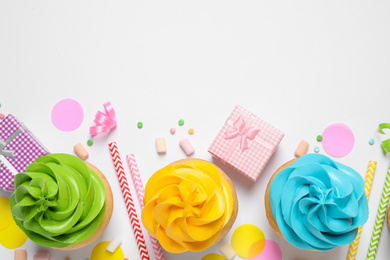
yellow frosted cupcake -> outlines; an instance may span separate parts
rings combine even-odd
[[[180,253],[188,251],[202,251],[220,241],[228,232],[236,219],[238,208],[238,203],[233,183],[223,171],[211,163],[197,159],[184,159],[173,163],[156,172],[149,180],[146,186],[144,201],[145,206],[142,212],[142,221],[145,227],[153,237],[157,238],[164,249],[172,253]]]

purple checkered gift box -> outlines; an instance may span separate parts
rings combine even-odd
[[[14,192],[14,176],[20,172],[24,172],[27,166],[39,157],[48,153],[48,152],[27,129],[27,128],[14,117],[12,115],[8,115],[5,119],[0,122],[0,187],[9,192]]]
[[[223,162],[249,178],[250,180],[255,181],[273,154],[276,150],[278,145],[284,136],[284,133],[246,110],[240,106],[236,106],[229,118],[227,120],[208,150],[212,155],[218,158]]]

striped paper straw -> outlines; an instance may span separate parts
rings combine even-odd
[[[381,199],[380,201],[375,223],[372,234],[371,239],[366,258],[368,260],[374,260],[376,256],[377,251],[381,235],[383,224],[385,220],[386,210],[387,212],[387,207],[390,197],[390,167],[389,167],[386,178],[382,193]]]
[[[371,161],[370,159],[368,166],[365,178],[365,192],[368,202],[370,197],[371,187],[374,179],[377,163],[376,161]],[[357,253],[361,235],[363,226],[362,226],[360,227],[359,227],[357,235],[353,242],[351,243],[349,247],[347,256],[347,260],[355,260],[356,258]]]
[[[110,142],[109,145],[110,150],[117,174],[118,179],[120,184],[123,196],[128,212],[131,223],[136,240],[139,252],[142,260],[148,260],[150,259],[140,224],[139,220],[137,216],[136,210],[130,191],[127,179],[124,170],[120,155],[117,147],[116,142]]]
[[[126,158],[128,163],[131,174],[137,193],[139,201],[142,210],[144,208],[143,197],[144,199],[145,192],[140,173],[139,172],[137,164],[135,158],[134,154],[128,154]],[[157,260],[163,260],[165,259],[163,253],[162,247],[161,246],[157,239],[153,237],[149,234],[155,256]]]

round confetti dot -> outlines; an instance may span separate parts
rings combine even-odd
[[[370,140],[369,138],[369,144],[372,145],[376,142],[375,141],[372,137]]]
[[[227,260],[224,256],[214,253],[210,253],[212,254],[209,254],[203,257],[201,260]]]
[[[27,237],[22,230],[18,227],[13,218],[11,212],[9,199],[4,197],[0,197],[0,244],[6,248],[11,249],[19,248],[27,241]]]
[[[355,142],[355,139],[351,129],[345,124],[337,123],[338,124],[333,124],[327,127],[322,134],[323,138],[322,145],[325,151],[329,154],[335,157],[341,157],[346,155],[351,152]]]
[[[78,128],[81,124],[84,118],[84,114],[82,106],[76,101],[72,99],[64,99],[55,104],[52,110],[51,114],[51,118],[53,123],[56,128],[62,131],[72,131]]]
[[[142,122],[138,122],[137,125],[137,126],[140,130],[143,126],[143,123]]]
[[[4,119],[5,117],[6,116],[2,113],[0,113],[0,119]]]
[[[265,238],[264,234],[261,229],[256,226],[252,224],[243,224],[237,228],[233,233],[231,239],[231,244],[234,249],[238,255],[244,258],[252,258],[260,254],[263,250],[265,246]]]
[[[106,248],[110,241],[105,241],[96,245],[91,254],[91,260],[122,260],[124,259],[124,255],[122,249],[119,247],[116,249],[114,253],[109,252]]]
[[[191,135],[195,134],[194,133],[194,128],[193,130],[192,128],[188,130],[188,133]]]
[[[92,146],[93,144],[93,142],[90,138],[87,142],[88,147],[89,146]]]
[[[317,137],[317,141],[320,142],[321,142],[323,138],[322,135],[318,135]]]
[[[176,131],[175,128],[171,128],[170,131],[171,134],[175,134]]]
[[[255,257],[250,259],[251,260],[282,260],[282,253],[280,248],[278,244],[273,241],[269,240],[266,240],[264,249],[259,255]]]
[[[182,119],[180,119],[178,123],[181,127],[182,126],[184,125],[184,120]]]
[[[315,154],[316,153],[320,152],[320,149],[317,145],[314,149]]]

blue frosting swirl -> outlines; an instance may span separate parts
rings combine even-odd
[[[320,154],[308,154],[301,157],[277,174],[270,185],[269,193],[272,213],[284,238],[295,247],[306,250],[318,250],[323,251],[332,249],[340,245],[345,245],[351,243],[357,235],[358,227],[363,225],[368,220],[368,207],[367,198],[364,191],[364,182],[360,174],[351,168]]]

